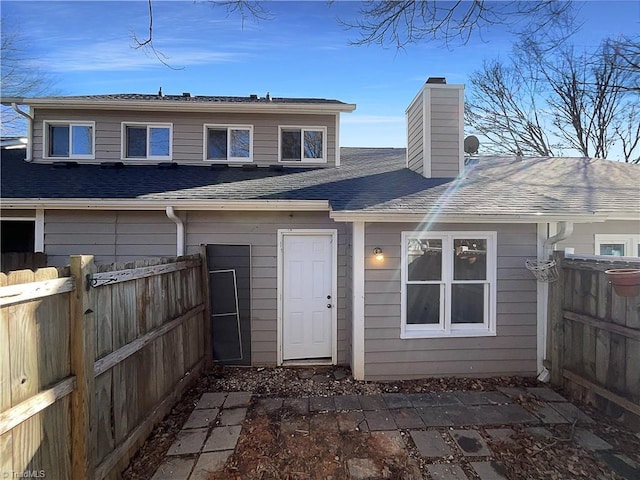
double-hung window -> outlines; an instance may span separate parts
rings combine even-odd
[[[495,335],[496,283],[496,232],[402,232],[402,311],[401,338],[409,338],[459,336],[482,336]]]
[[[279,158],[281,162],[326,162],[326,127],[297,127],[281,126],[279,136],[280,153]]]
[[[204,125],[204,149],[206,161],[237,162],[253,162],[253,127],[248,125]]]
[[[95,122],[88,122],[46,121],[44,124],[44,144],[43,148],[44,156],[48,158],[85,159],[95,159],[95,141],[94,135],[95,127]]]
[[[122,150],[122,158],[136,160],[140,159],[161,160],[172,160],[172,124],[156,123],[122,123],[122,137],[123,141]]]

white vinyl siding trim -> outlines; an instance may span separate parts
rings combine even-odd
[[[42,143],[43,147],[42,153],[44,159],[58,161],[62,161],[66,159],[75,160],[75,159],[90,160],[95,159],[95,144],[96,132],[95,121],[63,120],[44,120],[43,125]],[[50,155],[50,126],[68,126],[69,130],[68,149],[68,154],[64,156],[54,155]],[[91,133],[91,154],[75,154],[73,151],[73,127],[86,127],[90,129]]]
[[[216,124],[205,124],[203,131],[203,160],[207,162],[217,163],[215,162],[224,163],[232,162],[243,163],[248,163],[253,162],[253,138],[254,136],[253,125],[238,125]],[[209,129],[218,130],[226,130],[227,134],[227,156],[225,159],[219,158],[208,158],[208,136]],[[235,156],[231,156],[232,148],[232,131],[249,131],[249,157]]]
[[[310,163],[327,163],[327,128],[324,126],[308,126],[286,125],[279,125],[278,130],[278,162],[287,164]],[[283,131],[295,131],[300,130],[301,142],[300,160],[283,160],[282,149],[283,148],[282,135]],[[305,158],[305,142],[304,137],[307,132],[322,132],[322,157],[312,158]]]
[[[484,231],[432,232],[427,233],[406,231],[401,234],[402,243],[401,252],[401,270],[402,274],[401,289],[401,326],[400,339],[424,338],[496,336],[496,313],[497,297],[496,293],[497,251],[497,233]],[[439,280],[413,281],[408,280],[408,247],[408,238],[442,240],[442,275]],[[454,239],[468,239],[470,238],[486,240],[486,280],[454,280],[454,267],[452,259]],[[438,324],[407,324],[407,291],[410,284],[440,285],[440,320]],[[458,284],[484,284],[484,324],[459,323],[453,324],[451,318],[452,286]]]
[[[173,144],[173,123],[145,122],[121,122],[121,160],[155,160],[170,161],[172,160]],[[127,156],[127,127],[136,127],[141,128],[146,127],[146,156]],[[154,128],[164,128],[169,130],[169,136],[168,155],[153,155],[150,153],[151,149],[151,139],[150,130]]]

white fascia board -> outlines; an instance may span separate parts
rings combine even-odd
[[[154,200],[140,200],[82,199],[65,200],[57,199],[14,199],[2,201],[1,209],[8,209],[44,208],[48,210],[82,209],[87,210],[158,210],[165,211],[167,205],[182,210],[245,211],[330,211],[329,201],[323,200],[196,200],[176,200],[172,199]]]
[[[343,112],[352,112],[356,109],[356,104],[337,104],[329,103],[325,104],[311,103],[266,103],[214,102],[159,101],[113,100],[103,100],[28,98],[3,98],[0,103],[9,105],[13,103],[31,106],[33,108],[68,108],[94,110],[124,110],[147,111],[218,112],[261,113],[290,113],[327,114]]]
[[[353,222],[374,222],[385,223],[408,222],[451,223],[531,223],[565,221],[569,221],[577,223],[597,223],[612,219],[603,215],[546,215],[524,214],[484,215],[431,215],[426,212],[406,212],[400,213],[388,212],[371,212],[345,211],[335,212],[331,211],[330,216],[334,221]]]

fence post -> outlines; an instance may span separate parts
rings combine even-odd
[[[209,281],[209,272],[208,259],[206,249],[206,245],[202,244],[200,247],[200,253],[202,264],[201,268],[202,284],[202,299],[205,309],[203,313],[205,322],[204,327],[204,346],[205,368],[210,368],[213,363],[212,338],[211,325],[211,319]]]
[[[556,266],[558,273],[558,277],[557,281],[549,283],[549,301],[548,305],[549,337],[551,344],[551,383],[558,386],[563,386],[563,377],[562,373],[564,366],[564,317],[563,319],[565,278],[563,265],[564,255],[564,251],[554,251],[553,258],[556,262]]]
[[[70,271],[75,280],[76,287],[71,297],[71,336],[70,343],[71,373],[76,376],[76,388],[73,392],[71,400],[71,415],[72,441],[71,445],[72,477],[75,480],[93,479],[95,475],[96,460],[95,401],[95,383],[94,372],[96,336],[95,329],[95,298],[88,284],[87,278],[96,271],[92,255],[76,255],[70,257]]]

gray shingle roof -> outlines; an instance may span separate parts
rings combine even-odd
[[[623,213],[640,217],[640,166],[602,160],[571,158],[536,158],[520,160],[513,158],[482,158],[467,167],[465,174],[457,179],[427,179],[405,168],[405,150],[382,148],[343,148],[341,167],[320,169],[294,168],[277,171],[266,168],[247,170],[236,168],[217,169],[199,166],[182,166],[168,171],[154,166],[128,166],[118,169],[104,169],[96,165],[81,165],[71,168],[55,168],[51,165],[25,163],[14,150],[2,151],[1,197],[4,202],[14,199],[109,199],[162,201],[168,204],[173,200],[329,200],[333,211],[348,211],[390,213],[435,213],[450,215],[493,215],[548,214],[583,215]]]
[[[226,96],[178,95],[136,94],[138,93],[121,93],[117,94],[89,95],[67,96],[57,96],[43,97],[40,99],[63,101],[99,101],[103,102],[114,101],[134,101],[167,102],[202,103],[208,104],[215,103],[220,103],[279,104],[318,104],[345,105],[345,103],[335,99],[307,98],[269,97],[254,95],[244,97],[238,96]]]

